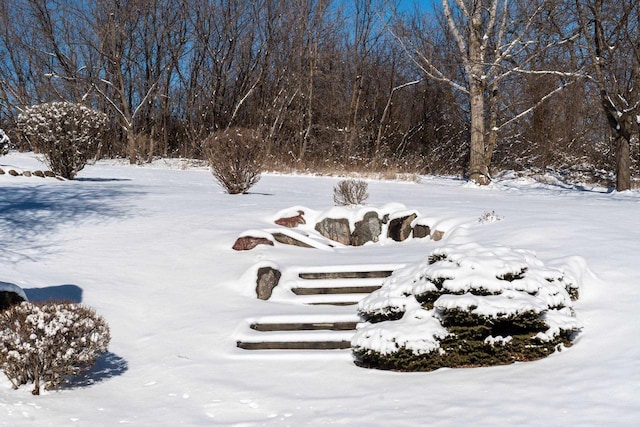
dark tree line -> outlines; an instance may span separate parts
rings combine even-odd
[[[30,105],[52,101],[80,102],[108,114],[112,123],[110,143],[102,148],[104,156],[128,156],[133,163],[157,156],[203,156],[203,142],[212,132],[237,127],[256,129],[264,136],[273,167],[369,168],[432,172],[466,173],[475,182],[486,183],[499,168],[583,167],[618,171],[618,189],[629,188],[631,172],[638,168],[638,98],[640,36],[638,32],[639,10],[636,0],[442,0],[434,10],[397,9],[396,0],[255,0],[98,0],[90,3],[65,0],[0,0],[0,126],[12,134],[18,114]]]

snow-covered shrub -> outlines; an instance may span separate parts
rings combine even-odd
[[[12,306],[28,300],[26,295],[22,288],[14,284],[0,281],[0,312],[11,307]]]
[[[5,155],[9,152],[10,144],[10,140],[8,136],[6,134],[3,129],[0,129],[0,155]]]
[[[20,131],[34,150],[45,155],[46,161],[53,172],[67,179],[73,179],[79,171],[83,169],[86,164],[97,156],[103,135],[108,125],[108,117],[104,114],[81,105],[67,102],[53,102],[35,105],[26,109],[18,117],[17,124]]]
[[[349,179],[338,182],[334,189],[334,193],[333,195],[334,203],[339,206],[360,205],[369,197],[368,190],[368,184],[364,181],[360,180]]]
[[[460,247],[446,247],[433,252],[426,263],[410,266],[396,272],[386,280],[382,287],[360,302],[358,311],[367,322],[360,325],[352,341],[352,346],[357,363],[362,366],[398,370],[429,370],[445,367],[484,366],[539,359],[550,354],[562,345],[570,346],[573,336],[582,328],[573,312],[572,301],[577,298],[578,283],[559,269],[547,267],[530,251],[509,249],[504,247],[486,248],[474,244]]]
[[[41,385],[47,390],[58,388],[65,380],[67,376],[76,375],[82,371],[91,367],[99,356],[107,351],[110,338],[109,328],[105,320],[92,309],[79,304],[57,303],[37,304],[24,302],[0,313],[0,366],[15,388],[30,382],[34,384],[33,395],[39,394]]]
[[[265,156],[264,141],[259,132],[250,129],[238,128],[233,128],[213,133],[202,143],[214,177],[229,194],[243,194],[259,181]]]

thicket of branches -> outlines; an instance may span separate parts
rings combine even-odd
[[[0,125],[18,145],[14,120],[27,106],[54,101],[79,102],[109,115],[113,130],[102,156],[128,156],[133,163],[157,156],[203,157],[203,140],[213,132],[233,128],[256,129],[263,135],[272,168],[392,168],[422,172],[466,173],[479,182],[500,168],[566,167],[613,170],[620,138],[607,123],[617,112],[633,119],[638,111],[631,97],[622,102],[618,92],[636,93],[639,45],[637,1],[629,0],[613,3],[602,0],[441,0],[433,10],[396,9],[397,1],[265,0],[193,0],[100,0],[88,3],[71,0],[20,0],[0,3]],[[638,123],[623,127],[630,155],[628,169],[638,170]],[[603,114],[603,102],[614,99],[615,109]],[[610,47],[607,55],[596,56],[603,43]]]

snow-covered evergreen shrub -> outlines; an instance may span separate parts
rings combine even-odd
[[[244,194],[259,181],[265,156],[264,141],[259,132],[250,129],[238,128],[232,128],[227,130],[212,133],[203,143],[206,155],[210,165],[213,176],[229,194]]]
[[[341,180],[334,188],[334,196],[333,194],[334,203],[339,206],[360,205],[368,198],[368,184],[364,181],[360,180],[349,179],[345,180]]]
[[[58,303],[37,304],[24,302],[0,313],[0,366],[15,388],[30,382],[34,384],[33,395],[39,394],[41,385],[47,390],[58,388],[65,380],[67,376],[76,375],[80,372],[91,367],[99,356],[107,351],[110,338],[109,328],[105,320],[92,309],[80,304]]]
[[[9,152],[10,144],[10,140],[8,136],[6,134],[3,129],[0,129],[0,155],[5,155]]]
[[[429,370],[445,367],[484,366],[539,359],[550,354],[562,345],[569,346],[573,337],[582,327],[573,313],[572,302],[578,295],[577,281],[559,269],[546,267],[532,252],[501,247],[484,248],[474,244],[460,247],[449,247],[433,251],[427,262],[397,271],[387,279],[381,288],[360,302],[358,311],[367,322],[360,325],[352,341],[353,352],[359,365],[384,369],[405,370]]]
[[[64,102],[53,102],[31,106],[18,116],[17,124],[21,133],[28,141],[34,151],[44,154],[47,162],[52,171],[61,176],[68,179],[73,179],[76,175],[89,161],[94,160],[98,153],[101,141],[108,124],[108,117],[104,114],[79,104]]]

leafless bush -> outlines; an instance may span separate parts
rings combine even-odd
[[[260,134],[256,131],[242,128],[233,128],[227,130],[212,133],[204,142],[204,149],[214,177],[229,194],[243,194],[259,181],[265,156],[264,141]]]
[[[54,102],[35,105],[28,108],[18,116],[17,125],[23,136],[27,139],[34,150],[45,155],[48,165],[54,173],[68,179],[73,179],[79,171],[83,169],[86,164],[97,156],[100,146],[101,138],[107,127],[108,119],[106,115],[81,105],[67,102]]]
[[[348,179],[339,182],[334,188],[334,193],[333,198],[336,205],[346,206],[349,205],[358,205],[363,204],[365,200],[369,197],[368,190],[368,184],[364,181],[360,180]]]
[[[41,384],[48,390],[58,388],[68,376],[77,374],[93,365],[100,354],[106,352],[111,338],[107,322],[92,309],[79,304],[57,303],[37,304],[24,302],[0,313],[0,366],[15,389],[29,382],[35,384],[32,394],[39,395]]]

